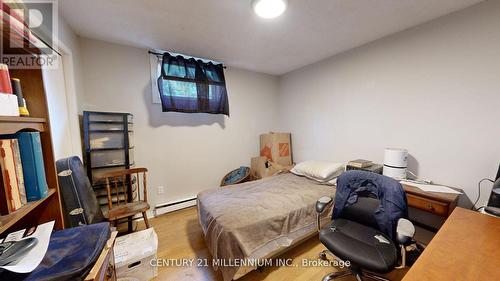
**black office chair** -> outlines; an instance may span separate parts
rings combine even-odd
[[[406,254],[405,246],[411,243],[415,229],[412,223],[406,219],[407,215],[407,203],[403,188],[399,182],[387,177],[373,173],[356,171],[349,171],[342,174],[337,181],[337,187],[333,217],[333,221],[322,229],[318,222],[319,237],[322,244],[328,249],[320,253],[320,259],[327,259],[327,255],[331,255],[335,259],[339,259],[349,266],[347,271],[329,273],[322,280],[326,281],[347,276],[352,274],[360,281],[365,277],[370,279],[382,281],[387,279],[373,273],[385,274],[396,268],[400,256],[402,263],[398,268],[403,268],[405,264]],[[316,210],[319,216],[332,201],[330,197],[321,197],[316,204]],[[400,247],[401,255],[397,252]]]

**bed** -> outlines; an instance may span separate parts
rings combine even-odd
[[[310,237],[316,233],[316,221],[315,202],[322,196],[334,196],[336,190],[333,186],[321,183],[290,173],[286,173],[251,182],[244,183],[222,188],[206,190],[197,195],[198,216],[208,248],[212,255],[214,270],[221,270],[224,281],[235,280],[258,267],[243,261],[254,261],[260,259],[271,258]],[[331,213],[331,206],[322,216],[323,223],[330,219]]]

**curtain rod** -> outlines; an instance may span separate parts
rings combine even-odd
[[[156,55],[158,57],[162,57],[163,55],[163,53],[158,52],[150,50],[148,50],[148,53],[151,54]],[[226,69],[227,67],[223,64],[224,63],[216,62],[222,64],[223,68]],[[213,60],[205,59],[211,61]],[[191,56],[186,56],[189,57]]]

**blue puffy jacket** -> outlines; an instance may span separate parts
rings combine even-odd
[[[337,183],[333,214],[333,219],[340,218],[343,208],[348,206],[357,202],[358,194],[363,193],[368,193],[374,196],[380,200],[380,204],[374,215],[380,230],[394,240],[397,225],[399,218],[408,218],[408,209],[406,196],[404,190],[399,182],[391,178],[370,172],[360,171],[347,171],[338,178]]]

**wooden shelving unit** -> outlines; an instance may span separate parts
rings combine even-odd
[[[32,130],[42,132],[46,131],[45,130],[46,118],[20,117],[0,116],[0,130],[2,133],[8,133],[12,134],[17,132],[21,130]]]
[[[38,131],[40,134],[46,179],[49,190],[48,196],[38,201],[29,202],[18,210],[14,212],[0,216],[0,238],[13,231],[27,228],[51,221],[55,221],[55,230],[64,228],[64,221],[54,156],[52,139],[51,135],[47,96],[45,90],[41,67],[33,67],[25,69],[16,69],[16,67],[9,67],[10,77],[20,79],[23,95],[26,100],[30,117],[10,117],[0,116],[0,135],[13,134],[22,131]],[[2,40],[2,54],[9,54],[36,57],[41,53],[41,50],[33,46],[40,46],[32,42],[33,37],[29,37],[26,28],[19,35],[24,44],[12,44],[11,30],[2,25],[0,32],[0,40]],[[3,180],[0,176],[0,191],[3,191]],[[4,20],[9,21],[10,16],[4,13]],[[22,46],[22,48],[18,47],[12,48],[9,46]],[[55,49],[54,54],[59,54]]]
[[[50,187],[48,196],[40,200],[31,202],[14,212],[6,215],[0,216],[0,237],[4,237],[8,233],[21,229],[26,228],[50,221],[55,220],[55,229],[60,229],[64,228],[64,222],[62,212],[61,202],[55,164],[50,128],[50,120],[49,116],[46,95],[44,89],[41,69],[10,69],[10,75],[21,80],[23,91],[31,117],[12,117],[0,116],[0,135],[14,134],[20,131],[36,131],[40,132],[45,172],[48,186]],[[3,181],[0,177],[0,190],[3,190]]]
[[[8,215],[2,216],[0,218],[1,227],[0,228],[0,233],[2,233],[17,222],[34,210],[41,204],[45,201],[49,199],[55,194],[56,194],[56,190],[51,188],[48,193],[47,197],[37,201],[30,202],[26,205],[24,206],[20,209]]]
[[[42,144],[43,159],[45,168],[45,176],[47,180],[47,185],[50,187],[48,196],[38,201],[30,202],[18,210],[7,215],[0,216],[0,238],[13,231],[38,225],[50,221],[55,221],[54,229],[60,229],[64,228],[64,222],[62,211],[60,195],[51,136],[50,131],[50,119],[47,104],[47,99],[44,88],[41,69],[9,69],[10,76],[21,79],[21,85],[30,113],[30,117],[12,117],[0,116],[0,135],[14,134],[20,131],[39,131]],[[0,190],[3,190],[3,180],[0,176]]]

